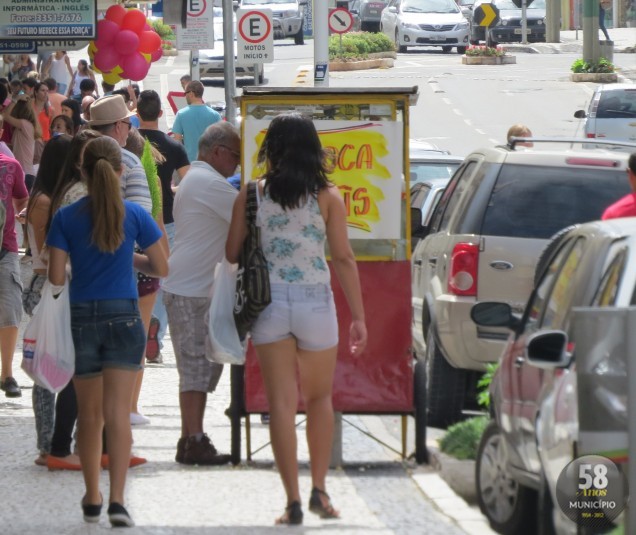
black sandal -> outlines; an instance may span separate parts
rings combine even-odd
[[[294,501],[285,508],[285,513],[280,517],[276,519],[275,523],[278,525],[298,525],[302,524],[303,520],[303,514],[300,501]]]
[[[309,502],[309,510],[313,513],[317,515],[322,519],[340,519],[340,514],[332,505],[329,495],[324,491],[314,487],[311,492],[311,496]],[[323,498],[326,498],[326,506],[323,502]]]

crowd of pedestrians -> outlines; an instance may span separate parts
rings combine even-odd
[[[0,349],[2,360],[0,389],[9,397],[21,397],[21,389],[13,377],[13,356],[23,312],[33,315],[47,279],[55,293],[68,284],[75,359],[75,378],[57,395],[34,384],[33,401],[37,453],[36,464],[54,470],[82,470],[85,486],[81,507],[85,522],[98,522],[104,501],[99,485],[99,469],[109,468],[108,518],[114,527],[135,525],[124,505],[127,468],[147,461],[131,454],[131,425],[151,423],[138,406],[145,362],[160,362],[163,337],[169,327],[177,363],[181,428],[174,461],[191,465],[228,464],[231,456],[218,452],[203,426],[206,405],[224,369],[211,361],[206,322],[215,267],[224,257],[236,262],[245,233],[245,189],[235,182],[241,159],[240,131],[203,103],[203,86],[199,81],[183,80],[188,105],[177,113],[172,138],[160,130],[161,98],[155,91],[128,87],[119,90],[103,82],[101,97],[87,61],[80,60],[74,72],[66,52],[60,51],[39,59],[37,68],[28,55],[5,59],[6,78],[0,78],[0,222],[2,234],[0,257]],[[328,164],[313,123],[298,114],[274,119],[258,157],[267,172],[258,185],[263,248],[271,268],[272,302],[255,324],[252,337],[264,378],[271,412],[270,430],[275,457],[287,496],[285,511],[276,523],[302,523],[294,419],[297,403],[296,368],[306,409],[313,487],[308,509],[324,518],[339,518],[325,488],[333,429],[331,394],[338,341],[338,329],[324,247],[328,240],[335,270],[351,308],[350,347],[358,355],[366,345],[364,314],[355,260],[348,241],[343,200],[328,180]],[[26,254],[20,259],[15,224],[23,223]],[[33,276],[22,288],[20,262],[31,261]],[[285,277],[290,270],[302,276]],[[290,243],[281,250],[280,240]]]

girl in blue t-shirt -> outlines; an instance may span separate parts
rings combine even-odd
[[[138,298],[134,269],[156,277],[166,277],[168,270],[166,254],[160,243],[161,233],[153,219],[140,207],[121,198],[120,177],[122,171],[121,150],[116,141],[108,136],[90,140],[85,147],[81,169],[87,184],[88,196],[56,212],[46,240],[50,251],[48,278],[53,285],[62,286],[66,281],[66,261],[70,257],[72,276],[70,283],[71,324],[76,355],[74,383],[78,401],[78,444],[86,491],[81,503],[85,522],[98,522],[103,500],[99,489],[102,431],[105,426],[109,456],[110,488],[108,515],[113,527],[135,525],[124,507],[124,489],[132,442],[129,414],[132,392],[146,341],[138,306]],[[143,254],[134,253],[135,242],[142,249]]]

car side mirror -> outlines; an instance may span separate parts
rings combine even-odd
[[[416,207],[411,207],[411,235],[418,233],[422,226],[422,213],[420,209]]]
[[[583,110],[578,110],[574,113],[574,117],[577,118],[582,119],[587,117],[587,115],[585,111]]]
[[[393,13],[397,13],[397,8],[395,6],[391,6],[387,8],[388,10],[388,12]]]
[[[548,330],[546,331],[538,332],[530,336],[527,341],[525,351],[527,362],[532,365],[541,369],[552,370],[559,368],[564,368],[568,366],[572,358],[572,354],[567,351],[568,345],[568,337],[565,332],[557,330]]]
[[[358,15],[359,13],[360,12],[356,9],[353,9],[349,10],[350,13],[354,15]]]
[[[308,4],[307,0],[299,0],[299,6],[307,6]]]

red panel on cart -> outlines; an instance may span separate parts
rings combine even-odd
[[[369,336],[367,348],[361,356],[353,359],[348,350],[348,334],[350,322],[349,310],[343,293],[332,270],[333,289],[339,318],[340,338],[337,369],[335,374],[334,395],[334,406],[337,411],[353,413],[400,413],[413,411],[413,375],[411,349],[411,298],[410,261],[358,262],[365,308],[366,320]],[[247,355],[245,370],[245,405],[248,413],[267,412],[267,403],[259,367],[251,345]]]

